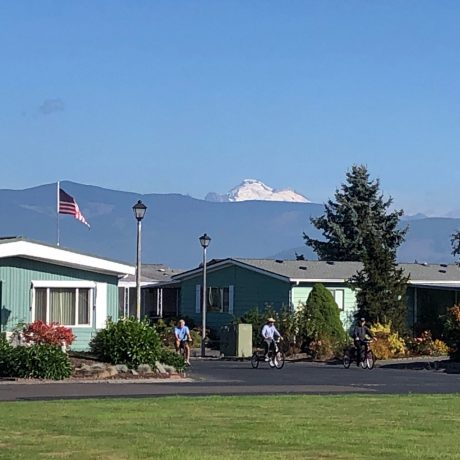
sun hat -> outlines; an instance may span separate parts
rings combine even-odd
[[[267,322],[275,322],[275,319],[271,317],[267,319]]]

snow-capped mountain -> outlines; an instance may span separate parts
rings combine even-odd
[[[207,194],[204,200],[218,202],[235,202],[255,200],[264,201],[277,201],[292,202],[309,203],[310,201],[304,196],[289,188],[281,189],[273,189],[262,182],[254,179],[245,179],[242,183],[232,189],[226,194],[221,195],[213,192]]]

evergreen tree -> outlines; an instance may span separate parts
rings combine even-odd
[[[335,202],[329,200],[325,206],[325,214],[316,218],[311,218],[311,222],[317,229],[322,231],[325,240],[320,241],[312,238],[305,234],[303,236],[308,246],[312,247],[320,260],[347,261],[362,261],[368,250],[366,244],[369,232],[378,234],[384,247],[393,252],[398,248],[403,241],[407,229],[397,229],[403,210],[399,210],[386,214],[392,203],[392,197],[385,201],[380,191],[380,184],[378,179],[373,181],[369,180],[369,175],[366,165],[354,165],[347,175],[347,183],[342,185],[341,190],[337,190],[335,194]]]
[[[451,240],[452,250],[452,254],[455,258],[455,256],[460,256],[460,230],[459,230],[453,234],[452,235]]]
[[[346,336],[340,317],[339,310],[331,293],[323,284],[319,283],[314,285],[308,297],[304,310],[304,315],[305,327],[310,340],[328,340],[335,345],[344,343]]]
[[[374,323],[378,322],[384,324],[391,323],[392,329],[403,335],[406,331],[406,293],[408,278],[397,265],[394,252],[389,250],[377,235],[369,235],[364,242],[368,248],[363,260],[363,268],[350,280],[350,284],[356,291],[358,311],[355,318],[365,317],[367,321]]]
[[[379,180],[370,181],[367,169],[364,165],[354,165],[347,175],[347,183],[342,185],[341,190],[336,191],[335,202],[329,200],[325,207],[325,215],[311,219],[315,227],[322,231],[326,241],[315,240],[303,234],[307,244],[314,249],[320,260],[351,261],[362,261],[363,269],[349,281],[357,291],[358,317],[364,316],[371,322],[391,323],[393,328],[399,332],[403,332],[405,328],[406,312],[406,288],[408,279],[396,265],[396,250],[404,240],[408,228],[398,229],[399,219],[403,212],[402,210],[388,212],[392,199],[384,200],[380,190]]]

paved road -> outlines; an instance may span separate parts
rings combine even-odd
[[[352,367],[347,370],[341,366],[316,363],[287,363],[282,370],[271,369],[264,363],[257,369],[252,369],[248,361],[205,361],[195,360],[187,382],[162,381],[153,383],[115,383],[111,382],[95,383],[0,383],[0,400],[71,399],[78,398],[123,397],[141,397],[175,395],[225,395],[248,394],[299,394],[378,393],[397,394],[420,393],[460,393],[460,375],[431,370],[414,370],[389,368],[384,366],[369,370]]]

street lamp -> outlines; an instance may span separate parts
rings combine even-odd
[[[207,307],[206,302],[207,298],[206,289],[207,289],[206,284],[206,250],[210,243],[211,239],[205,232],[199,239],[201,245],[203,249],[203,279],[202,312],[202,330],[201,353],[201,357],[205,358],[205,349],[206,327],[206,309]]]
[[[136,269],[136,311],[137,319],[140,320],[141,318],[141,291],[140,287],[141,265],[141,221],[143,220],[147,207],[143,204],[141,200],[139,200],[133,207],[134,214],[137,221],[137,246]]]

